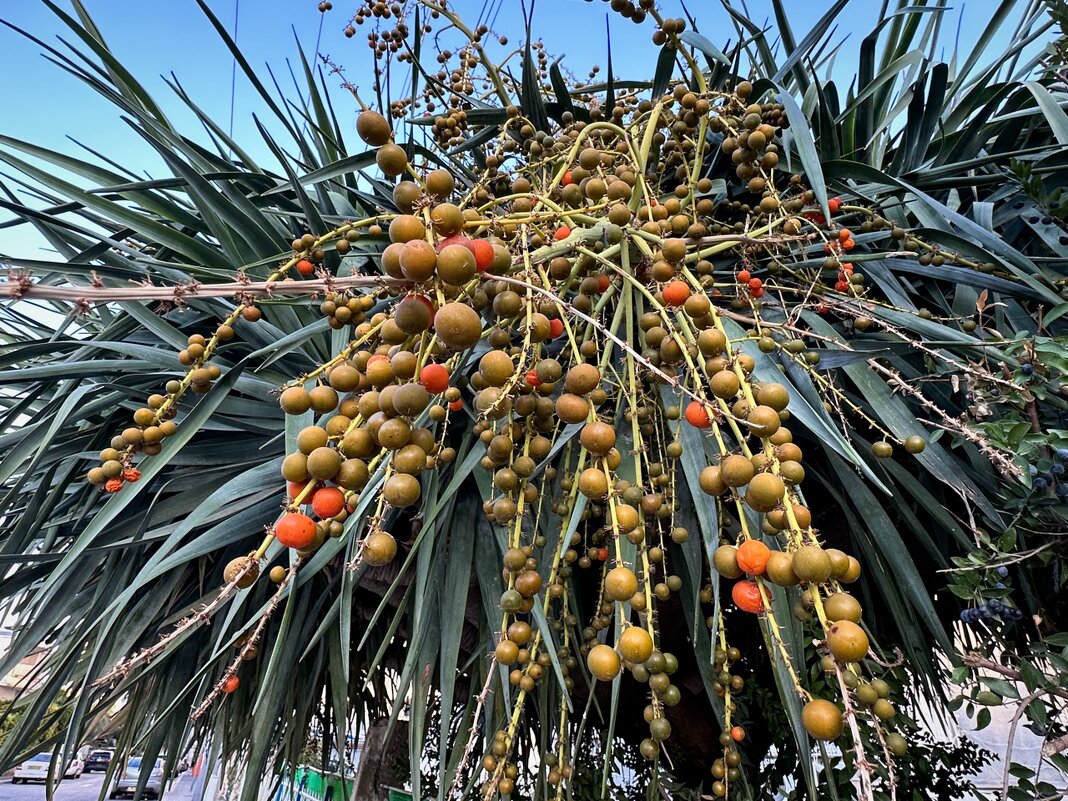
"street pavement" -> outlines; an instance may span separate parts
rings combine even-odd
[[[104,774],[93,773],[84,775],[77,779],[66,779],[61,782],[54,797],[54,801],[96,801],[100,796]],[[9,776],[0,780],[0,801],[45,801],[45,784],[35,783],[13,785]],[[192,780],[187,772],[173,782],[163,795],[164,801],[188,801],[191,797]]]

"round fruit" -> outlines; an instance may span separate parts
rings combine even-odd
[[[751,461],[744,456],[733,454],[723,459],[720,468],[720,475],[722,480],[727,486],[736,488],[744,486],[749,483],[754,477],[755,470]]]
[[[608,481],[603,471],[597,468],[587,468],[579,475],[579,490],[587,497],[595,500],[603,498],[608,493]]]
[[[914,435],[907,438],[904,443],[904,446],[907,451],[912,454],[918,454],[924,452],[926,445],[926,441],[920,436]]]
[[[280,397],[279,402],[282,409],[286,414],[297,415],[307,412],[311,407],[311,398],[310,393],[302,387],[295,387],[290,387],[283,391]]]
[[[285,568],[281,566],[272,567],[268,575],[271,581],[277,584],[282,582],[285,579],[287,572]]]
[[[244,568],[248,561],[247,557],[239,557],[230,561],[226,566],[224,570],[224,582],[228,584],[235,580]],[[250,567],[237,581],[236,586],[240,589],[246,589],[254,585],[259,575],[259,565],[258,561],[252,561]]]
[[[872,706],[873,713],[881,720],[885,721],[895,716],[896,710],[894,706],[887,699],[881,698]]]
[[[612,569],[607,575],[605,581],[605,595],[613,601],[627,601],[638,591],[638,580],[633,571],[621,565]]]
[[[878,458],[888,458],[892,456],[893,452],[893,446],[889,443],[884,441],[880,441],[872,444],[872,454]]]
[[[764,603],[760,589],[754,580],[737,581],[732,588],[732,599],[736,606],[743,611],[755,614],[764,612]],[[770,599],[771,595],[766,586],[764,591]]]
[[[278,520],[274,527],[274,534],[279,543],[288,548],[305,549],[315,540],[316,532],[315,522],[309,517],[300,513],[287,513]]]
[[[228,675],[223,681],[221,689],[224,694],[231,694],[236,691],[240,683],[239,677],[235,675]]]
[[[777,411],[781,411],[787,407],[789,403],[789,393],[784,385],[776,383],[767,383],[761,385],[756,393],[756,399],[759,404],[768,406]]]
[[[762,438],[769,437],[777,431],[781,424],[778,412],[770,406],[759,405],[750,410],[747,420],[749,424],[751,433],[755,436]]]
[[[717,572],[722,576],[729,579],[735,579],[740,577],[744,571],[738,566],[737,555],[737,547],[725,544],[718,547],[713,555],[713,564]]]
[[[381,531],[375,531],[364,540],[362,553],[364,561],[373,566],[379,566],[387,564],[393,560],[397,552],[397,542],[391,534]]]
[[[519,647],[512,641],[506,639],[500,641],[495,648],[495,655],[498,663],[502,665],[509,666],[513,664],[517,661],[519,654]]]
[[[462,350],[471,347],[480,340],[482,332],[482,321],[477,312],[468,305],[457,302],[450,302],[441,306],[435,315],[434,326],[438,336],[446,345],[455,350]]]
[[[849,620],[840,620],[833,625],[827,633],[827,646],[833,656],[844,663],[857,662],[866,657],[869,650],[869,640],[863,629],[855,623]]]
[[[720,466],[716,465],[710,465],[705,467],[699,475],[699,483],[702,490],[707,494],[715,496],[721,495],[729,489],[722,479]]]
[[[419,241],[426,244],[424,239],[426,231],[424,223],[419,217],[412,215],[398,215],[391,220],[389,227],[389,237],[392,243],[405,244],[411,242]]]
[[[587,363],[580,363],[572,367],[568,372],[565,378],[565,388],[567,392],[579,395],[585,395],[591,392],[600,385],[601,377],[600,371],[595,365]]]
[[[678,280],[674,280],[665,285],[662,291],[664,302],[670,306],[675,307],[683,306],[690,296],[690,289],[684,281]]]
[[[335,487],[324,487],[317,490],[312,497],[312,508],[315,515],[321,519],[330,519],[340,514],[345,509],[345,495],[343,491]]]
[[[850,621],[854,623],[859,623],[862,613],[861,605],[854,596],[844,592],[839,592],[831,595],[823,601],[823,605],[826,616],[831,622]]]
[[[821,699],[813,699],[806,704],[802,712],[802,722],[809,735],[814,739],[824,741],[831,741],[837,739],[841,734],[843,726],[842,715],[837,706],[829,701]]]
[[[830,579],[832,568],[831,558],[825,550],[815,545],[801,546],[794,554],[793,563],[794,572],[802,582],[821,583]]]
[[[403,173],[408,168],[408,160],[404,149],[393,143],[387,143],[380,147],[376,155],[376,162],[383,174],[389,177],[395,177]]]
[[[758,540],[748,539],[738,547],[736,556],[738,567],[744,572],[752,576],[757,576],[764,573],[771,551],[764,543]]]
[[[405,243],[404,247],[400,254],[400,265],[404,276],[410,280],[418,283],[426,281],[433,276],[438,256],[432,245],[421,239],[414,239]]]
[[[842,575],[839,580],[843,583],[849,584],[854,582],[861,576],[861,563],[854,557],[849,555],[849,568]]]
[[[445,282],[457,286],[461,286],[475,276],[477,266],[476,258],[472,251],[463,245],[453,244],[445,246],[437,255],[437,269],[439,277]]]
[[[781,502],[785,493],[785,486],[781,478],[771,473],[761,473],[754,476],[749,483],[745,495],[745,502],[757,512],[768,512]]]
[[[687,406],[685,412],[685,418],[688,423],[698,429],[705,429],[711,427],[712,422],[705,404],[695,400],[690,402]]]
[[[887,747],[894,756],[902,756],[908,751],[907,739],[899,733],[892,732],[886,735],[886,739]]]
[[[406,474],[395,474],[385,481],[383,485],[382,494],[387,503],[391,506],[400,508],[414,504],[419,499],[421,490],[419,482],[414,476]]]
[[[846,574],[850,567],[849,556],[839,549],[831,548],[825,551],[831,559],[832,567],[831,577],[837,579]]]
[[[594,677],[600,681],[610,681],[618,675],[620,670],[620,658],[616,651],[608,645],[598,644],[591,649],[587,656],[587,666]]]
[[[626,661],[636,664],[645,662],[653,652],[653,639],[645,629],[635,626],[630,626],[622,634],[619,639],[618,646],[620,653]]]
[[[611,425],[598,421],[593,421],[585,425],[580,434],[580,442],[583,448],[594,454],[605,455],[615,446],[616,438],[615,430]]]
[[[365,109],[358,115],[356,123],[357,133],[364,142],[373,147],[381,147],[390,141],[391,131],[389,123],[383,115],[371,109]]]
[[[437,169],[430,172],[427,176],[425,182],[427,192],[440,198],[446,197],[454,191],[455,187],[455,181],[451,173],[443,169]]]
[[[332,479],[337,473],[340,467],[342,458],[339,452],[329,447],[324,446],[315,448],[308,456],[307,469],[310,476],[315,479],[320,481]]]
[[[793,569],[793,559],[792,554],[780,551],[771,551],[769,555],[765,569],[766,576],[770,581],[778,586],[792,586],[799,583],[799,579]]]

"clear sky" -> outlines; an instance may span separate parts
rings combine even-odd
[[[198,104],[226,127],[230,120],[232,59],[194,0],[83,0],[116,56],[190,134],[200,129],[162,79],[173,73]],[[121,121],[118,113],[81,82],[41,57],[41,47],[4,26],[0,33],[0,133],[80,156],[84,154],[67,136],[119,159],[136,173],[164,175],[158,157]],[[318,50],[345,68],[347,77],[358,86],[369,89],[370,59],[363,28],[351,41],[341,34],[357,0],[334,0],[334,10],[324,16],[317,11],[317,0],[209,0],[209,5],[232,31],[237,13],[236,36],[249,61],[269,83],[268,64],[284,88],[292,88],[288,63],[296,53],[294,35],[309,54]],[[534,31],[552,55],[566,55],[565,62],[580,77],[594,64],[605,65],[605,23],[607,8],[601,0],[536,0]],[[636,25],[609,12],[615,67],[618,77],[649,78],[658,52],[651,42],[652,24]],[[73,41],[72,34],[41,0],[0,0],[0,18],[60,47],[57,35]],[[878,0],[852,0],[837,20],[836,40],[847,41],[836,61],[836,72],[853,75],[856,48],[878,14]],[[944,38],[950,45],[959,23],[963,51],[980,36],[998,0],[972,0],[967,4],[957,4],[946,14]],[[235,138],[257,155],[264,153],[251,114],[266,115],[262,103],[239,72],[233,97]],[[509,49],[523,38],[519,0],[455,0],[450,4],[467,20],[477,20],[486,5],[498,8],[493,29],[510,37]],[[705,35],[720,47],[736,33],[718,0],[692,0],[687,4]],[[797,39],[831,6],[830,0],[785,0]],[[0,229],[0,252],[33,257],[37,239]],[[328,77],[339,118],[352,120],[355,104],[335,76]],[[770,0],[747,0],[752,21],[773,24]],[[667,15],[682,15],[679,0],[661,0],[660,6]],[[70,9],[70,0],[56,0],[61,7]]]

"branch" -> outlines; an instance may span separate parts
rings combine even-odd
[[[974,669],[979,668],[986,669],[1017,681],[1021,680],[1021,672],[1015,669],[1001,665],[974,652],[963,655],[963,665]],[[1068,690],[1056,687],[1051,688],[1045,688],[1042,692],[1051,694],[1061,698],[1068,699]]]
[[[22,299],[31,298],[74,302],[80,305],[128,301],[182,301],[191,296],[202,297],[264,296],[285,295],[312,295],[358,287],[376,287],[384,285],[401,285],[412,282],[383,276],[326,277],[313,279],[254,282],[236,282],[205,284],[195,282],[170,286],[140,285],[127,288],[96,286],[54,286],[34,283],[27,278],[16,276],[0,284],[0,298]]]

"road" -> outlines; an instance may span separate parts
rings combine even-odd
[[[93,773],[85,775],[78,779],[66,779],[60,784],[54,797],[54,801],[96,801],[100,796],[104,774]],[[43,783],[36,783],[12,785],[10,777],[0,779],[0,801],[45,801],[45,787]],[[173,782],[171,787],[164,795],[165,801],[189,801],[192,781],[187,772]]]

